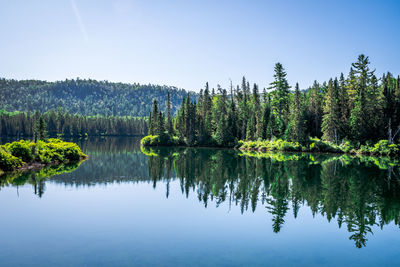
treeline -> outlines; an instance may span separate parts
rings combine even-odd
[[[39,132],[38,128],[42,128],[41,132],[47,136],[53,136],[61,135],[66,137],[91,136],[98,136],[102,135],[115,136],[126,136],[145,135],[148,130],[146,118],[103,116],[85,116],[67,113],[58,108],[57,112],[53,110],[42,114],[38,111],[33,113],[27,112],[15,112],[11,113],[0,110],[0,136],[6,136],[29,137],[35,136]]]
[[[326,141],[337,144],[347,141],[358,145],[385,139],[392,143],[398,140],[400,128],[400,77],[395,78],[389,71],[379,79],[375,76],[375,71],[370,69],[369,58],[361,54],[357,61],[351,65],[350,71],[346,78],[343,73],[339,76],[321,84],[315,81],[312,87],[302,91],[296,82],[293,92],[287,80],[286,71],[280,63],[276,64],[274,70],[274,81],[261,92],[257,84],[251,85],[244,77],[241,86],[231,87],[229,92],[218,85],[217,92],[211,91],[207,83],[205,89],[201,90],[197,102],[192,100],[190,95],[184,98],[175,118],[172,117],[170,100],[167,101],[166,113],[159,111],[158,101],[154,100],[152,112],[149,117],[149,132],[151,136],[143,141],[147,145],[170,144],[234,146],[238,140],[250,140],[279,138],[295,142],[304,143],[309,142],[309,137],[322,138]]]
[[[25,112],[38,110],[42,113],[61,108],[71,114],[77,114],[89,116],[101,115],[102,116],[127,116],[140,117],[147,116],[151,109],[153,99],[157,99],[160,104],[160,108],[164,111],[167,92],[170,92],[171,98],[171,110],[174,114],[182,99],[188,93],[184,90],[171,86],[148,85],[119,83],[114,83],[106,81],[87,80],[77,79],[53,82],[34,80],[15,80],[2,78],[0,81],[0,108],[10,112],[17,111]],[[196,93],[191,93],[192,97],[196,97]]]

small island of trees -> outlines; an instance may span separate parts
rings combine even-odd
[[[65,142],[61,140],[52,138],[47,139],[47,133],[44,119],[41,116],[36,123],[34,130],[34,141],[22,140],[4,144],[5,145],[0,145],[0,176],[6,172],[18,170],[38,169],[48,165],[57,165],[65,163],[77,162],[88,157],[85,155],[77,144],[70,142]]]

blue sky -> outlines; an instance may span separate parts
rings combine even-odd
[[[230,78],[236,85],[244,74],[251,82],[256,82],[263,88],[272,81],[274,63],[280,61],[286,68],[291,85],[298,81],[301,88],[308,87],[315,80],[324,81],[343,72],[347,75],[351,64],[361,52],[367,54],[378,75],[389,70],[396,75],[400,73],[400,1],[247,1],[226,0],[210,1],[206,0],[196,1],[109,0],[99,1],[80,0],[16,1],[0,0],[0,78],[62,80],[66,78],[90,78],[103,80],[174,85],[186,89],[198,91],[208,80],[214,88],[217,84],[228,86]]]

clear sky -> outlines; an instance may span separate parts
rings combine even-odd
[[[322,1],[256,1],[216,0],[212,1],[140,0],[42,0],[0,0],[0,78],[62,80],[66,78],[91,78],[101,80],[162,84],[171,85],[197,91],[208,81],[214,88],[217,83],[227,87],[231,78],[236,85],[244,74],[251,82],[256,82],[263,88],[272,81],[274,63],[280,61],[286,68],[291,85],[298,81],[301,88],[308,87],[315,79],[322,82],[343,72],[347,75],[351,64],[361,52],[367,54],[379,77],[384,71],[391,71],[394,75],[400,74],[400,0]]]

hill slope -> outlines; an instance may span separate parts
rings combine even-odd
[[[181,103],[182,99],[187,93],[187,91],[172,86],[146,85],[135,84],[115,83],[104,81],[74,79],[70,80],[51,82],[36,80],[12,80],[4,78],[0,80],[0,108],[9,111],[32,111],[37,110],[44,112],[51,110],[55,110],[59,107],[70,113],[85,115],[143,116],[147,116],[151,110],[153,98],[157,99],[161,110],[165,110],[165,104],[168,90],[171,94],[172,110],[173,114]],[[196,99],[196,94],[191,92],[191,95]]]

